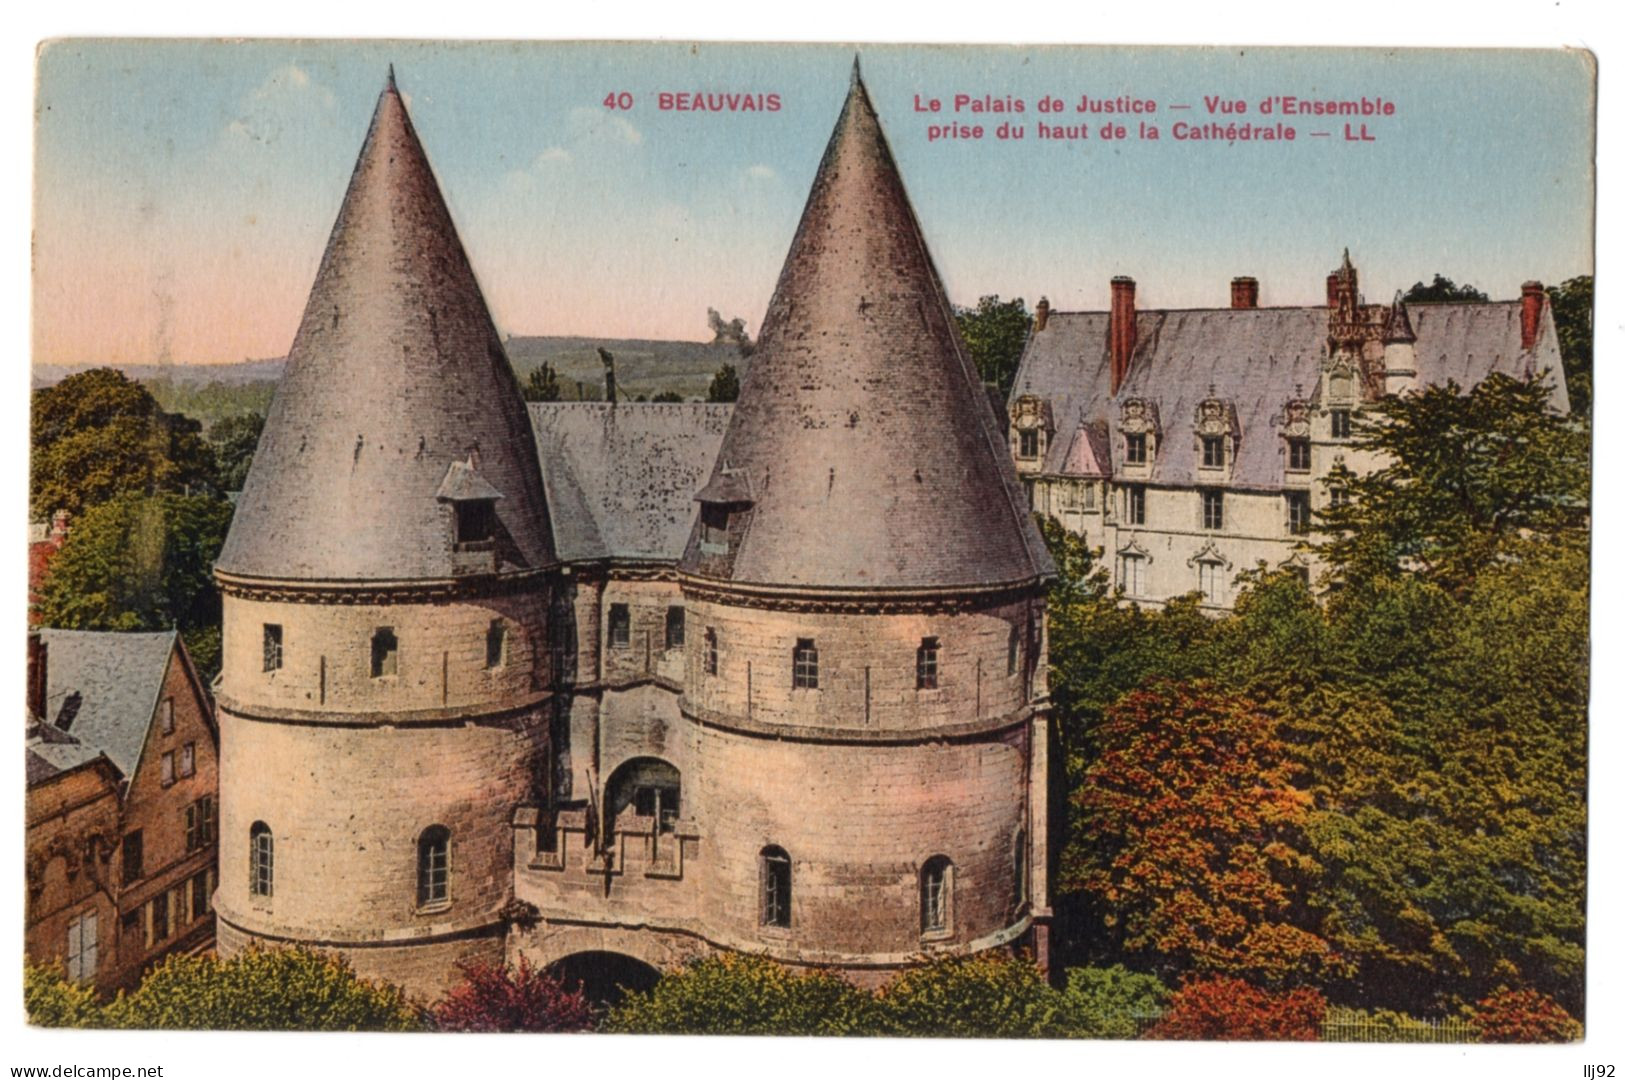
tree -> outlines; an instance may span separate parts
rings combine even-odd
[[[233,517],[231,504],[209,496],[163,494],[155,496],[124,495],[91,508],[75,524],[42,585],[36,610],[42,625],[71,629],[122,631],[177,629],[185,636],[191,657],[207,683],[219,666],[220,599],[211,571]]]
[[[43,1027],[95,1028],[108,1026],[94,989],[89,984],[68,980],[61,963],[45,965],[25,964],[24,991],[25,1012],[29,1023]]]
[[[684,399],[681,394],[674,391],[663,391],[654,395],[650,400],[655,403],[682,403]]]
[[[551,364],[544,362],[538,367],[531,370],[522,389],[523,398],[528,402],[554,402],[560,400],[561,392],[555,369]]]
[[[530,965],[522,956],[516,968],[483,962],[460,963],[461,982],[431,1010],[434,1024],[441,1031],[488,1032],[564,1032],[589,1030],[593,1026],[594,1010],[581,989],[567,990],[559,979]]]
[[[707,401],[713,403],[729,403],[737,400],[740,388],[738,373],[736,367],[731,364],[724,364],[715,374],[708,388]]]
[[[983,951],[967,956],[943,958],[902,972],[876,993],[877,1034],[942,1037],[1036,1037],[1054,1033],[1054,1019],[1061,1001],[1030,958]]]
[[[982,296],[975,307],[954,307],[954,314],[961,336],[982,380],[997,387],[1002,398],[1008,398],[1032,322],[1022,297],[1002,302],[997,295]]]
[[[1482,1043],[1542,1043],[1579,1041],[1583,1036],[1582,1026],[1555,1001],[1533,990],[1512,990],[1502,987],[1478,1004],[1470,1013],[1470,1020]]]
[[[1326,539],[1318,546],[1331,566],[1333,581],[1355,585],[1412,571],[1459,597],[1479,571],[1506,556],[1511,545],[1523,542],[1585,542],[1589,510],[1589,440],[1582,425],[1551,410],[1551,384],[1494,374],[1464,394],[1454,382],[1384,401],[1372,422],[1360,424],[1355,446],[1385,463],[1361,475],[1339,464],[1327,482],[1350,493],[1349,501],[1324,511],[1316,530]]]
[[[1546,291],[1557,331],[1571,411],[1576,415],[1589,418],[1591,410],[1593,358],[1593,319],[1594,297],[1592,276],[1586,275],[1572,278]]]
[[[725,953],[697,959],[681,969],[666,974],[649,993],[633,992],[609,1012],[602,1030],[621,1033],[831,1035],[862,1034],[872,1030],[875,1022],[872,996],[835,975],[819,971],[797,974],[765,957]]]
[[[242,491],[265,423],[265,417],[262,413],[248,412],[226,417],[213,425],[208,434],[208,440],[212,446],[217,464],[219,485],[224,490],[230,492]]]
[[[1051,1034],[1071,1037],[1125,1040],[1138,1037],[1142,1021],[1159,1016],[1170,996],[1167,987],[1155,976],[1129,971],[1120,964],[1107,968],[1075,968],[1067,970]]]
[[[144,1029],[200,1029],[328,1031],[408,1031],[422,1028],[421,1017],[398,987],[358,977],[344,958],[303,948],[249,949],[232,957],[172,955],[147,974],[137,990],[114,1001],[105,1011],[111,1026]]]
[[[1268,985],[1288,985],[1344,971],[1346,962],[1322,934],[1307,899],[1319,869],[1309,853],[1306,834],[1312,803],[1275,719],[1248,698],[1203,680],[1180,683],[1162,680],[1130,692],[1109,709],[1095,739],[1097,754],[1070,798],[1076,816],[1075,839],[1062,860],[1062,885],[1089,894],[1117,947],[1169,975],[1191,970],[1244,976]]]
[[[1418,281],[1401,297],[1405,303],[1462,302],[1482,303],[1489,301],[1489,296],[1468,283],[1458,286],[1450,279],[1436,273],[1430,286]]]
[[[1270,992],[1233,977],[1214,977],[1188,981],[1173,994],[1168,1011],[1146,1036],[1155,1039],[1317,1041],[1328,1003],[1317,989],[1301,988],[1286,992]]]
[[[146,389],[112,368],[103,368],[71,375],[54,386],[34,391],[31,418],[30,508],[34,514],[44,516],[63,508],[75,514],[121,494],[198,493],[215,489],[217,481],[214,455],[201,434],[201,424],[186,417],[164,412]]]

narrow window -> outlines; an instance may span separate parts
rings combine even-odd
[[[1029,897],[1027,838],[1025,830],[1017,832],[1014,848],[1014,898],[1017,905],[1025,904]]]
[[[195,743],[188,742],[181,749],[179,764],[179,776],[185,778],[193,776],[195,772]]]
[[[162,754],[160,765],[160,775],[161,785],[165,787],[172,785],[176,778],[176,768],[175,755],[173,751],[167,751]]]
[[[1223,605],[1226,601],[1226,585],[1223,564],[1205,561],[1198,563],[1199,587],[1204,603],[1212,605]]]
[[[1207,530],[1221,530],[1224,525],[1224,510],[1223,495],[1222,491],[1204,490],[1202,494],[1202,520],[1203,528]]]
[[[945,856],[937,855],[928,860],[921,871],[921,926],[924,933],[947,933],[951,926],[951,906],[952,862]]]
[[[679,605],[673,605],[667,607],[665,619],[665,637],[667,650],[682,648],[685,642],[685,609]]]
[[[794,688],[817,689],[819,675],[818,652],[813,639],[797,639],[793,655],[793,684]]]
[[[173,734],[175,727],[173,697],[164,697],[159,704],[158,713],[160,724],[160,729],[163,734]]]
[[[1039,433],[1037,429],[1021,429],[1018,434],[1019,447],[1018,452],[1020,458],[1027,459],[1036,459],[1039,452]]]
[[[1285,496],[1288,514],[1288,532],[1294,535],[1306,534],[1310,530],[1311,520],[1309,498],[1307,492],[1288,492]]]
[[[1223,468],[1225,464],[1224,436],[1202,436],[1202,466],[1209,468]]]
[[[1145,556],[1133,553],[1119,554],[1118,563],[1118,583],[1127,596],[1136,597],[1145,595]]]
[[[1083,484],[1081,488],[1082,500],[1082,508],[1086,511],[1093,511],[1096,506],[1096,487],[1095,483],[1091,481]]]
[[[374,678],[397,675],[398,671],[398,642],[392,627],[379,627],[373,635],[371,645],[371,674]]]
[[[69,923],[67,933],[67,954],[66,958],[67,976],[72,981],[81,982],[93,979],[98,965],[98,917],[94,910],[82,914]]]
[[[213,842],[214,820],[214,811],[212,797],[207,796],[187,806],[185,810],[186,840],[186,850],[190,852],[198,850]]]
[[[761,923],[766,926],[785,927],[790,926],[791,864],[789,856],[783,849],[776,846],[769,846],[762,849],[760,856],[761,878]]]
[[[1336,439],[1348,439],[1351,435],[1351,413],[1349,409],[1331,409],[1330,414],[1330,420],[1331,438]]]
[[[283,627],[278,624],[263,624],[263,671],[272,672],[282,669],[283,664]]]
[[[928,637],[921,640],[917,652],[916,675],[917,689],[938,689],[939,638]]]
[[[1130,485],[1124,489],[1124,511],[1127,524],[1136,526],[1145,524],[1146,518],[1146,509],[1145,488],[1140,485]]]
[[[446,902],[449,897],[449,830],[436,824],[423,831],[418,841],[417,886],[418,905],[422,907]]]
[[[194,920],[202,917],[207,914],[210,909],[210,898],[207,871],[199,873],[192,878],[190,883],[192,916]]]
[[[1292,565],[1291,570],[1305,588],[1309,587],[1310,583],[1310,572],[1308,567],[1304,565]]]
[[[142,831],[138,829],[126,834],[123,838],[121,853],[121,867],[122,883],[131,884],[143,876],[143,838]]]
[[[151,932],[149,944],[155,944],[164,940],[169,936],[170,928],[170,919],[169,896],[168,892],[161,892],[152,898],[150,905]]]
[[[608,640],[611,648],[625,648],[630,646],[630,613],[628,605],[624,603],[610,604],[608,620]]]
[[[486,660],[485,665],[487,669],[496,669],[505,666],[507,658],[507,633],[504,621],[496,618],[489,625],[486,637]]]
[[[1287,467],[1289,471],[1306,471],[1310,469],[1311,455],[1311,446],[1309,438],[1295,437],[1287,439],[1288,451],[1288,462]]]
[[[1143,433],[1131,433],[1125,435],[1125,463],[1129,465],[1143,465],[1147,463],[1147,436]]]
[[[1346,488],[1331,488],[1329,492],[1330,504],[1333,508],[1340,508],[1348,505],[1349,501],[1349,494]]]
[[[1009,632],[1007,646],[1007,676],[1016,676],[1019,667],[1020,649],[1020,632],[1018,626],[1012,625]]]
[[[718,671],[718,639],[715,630],[707,627],[704,637],[704,657],[703,664],[705,674],[715,676]]]
[[[274,842],[271,830],[264,822],[255,822],[250,829],[250,892],[253,896],[270,898],[273,894],[274,872]]]
[[[456,523],[456,544],[461,545],[478,545],[491,541],[495,535],[496,517],[493,501],[488,499],[459,500],[455,505]]]

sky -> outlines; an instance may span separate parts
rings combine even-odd
[[[854,47],[813,45],[123,41],[56,41],[39,55],[35,172],[33,355],[36,363],[202,363],[278,357],[286,353],[388,67],[391,63],[502,332],[706,340],[708,306],[757,328],[848,82]],[[1259,277],[1262,304],[1315,303],[1346,245],[1373,303],[1437,272],[1509,299],[1528,278],[1553,284],[1592,270],[1592,70],[1583,52],[893,46],[862,46],[863,71],[952,301],[968,305],[984,294],[1049,299],[1057,310],[1105,307],[1112,275],[1133,275],[1142,307],[1223,306],[1232,275]],[[1036,125],[1117,118],[1037,112],[1042,97],[1153,100],[1157,127],[1162,140],[1039,140]],[[1219,119],[1295,125],[1295,142],[1177,141],[1172,124],[1207,122],[1206,95],[1248,101],[1249,113]],[[1395,114],[1363,119],[1375,141],[1345,141],[1343,120],[1258,114],[1263,96],[1392,100]],[[779,111],[704,113],[660,110],[658,94],[683,91],[778,94]],[[1022,98],[1021,115],[954,113],[957,93]],[[982,140],[929,139],[930,124],[983,124]],[[1005,119],[1026,127],[1022,141],[993,138]],[[606,108],[608,94],[631,94],[631,109]],[[943,113],[916,111],[935,96]]]

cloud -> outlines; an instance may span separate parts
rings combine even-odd
[[[542,151],[536,159],[535,165],[539,167],[556,162],[562,163],[571,161],[574,157],[570,151],[561,146],[551,146]]]
[[[313,111],[330,111],[337,105],[333,92],[313,80],[308,72],[292,63],[276,69],[241,101],[238,114],[225,127],[226,139],[252,143],[269,144],[280,138],[285,131],[296,128]]]
[[[596,107],[578,107],[571,110],[568,119],[568,128],[574,141],[581,144],[590,143],[630,146],[640,146],[643,141],[643,134],[626,118]]]
[[[778,174],[772,167],[764,164],[754,164],[745,169],[745,175],[747,179],[765,181],[777,179]]]

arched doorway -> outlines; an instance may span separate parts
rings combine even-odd
[[[567,988],[581,987],[590,1001],[597,1005],[612,1006],[619,1004],[629,991],[648,992],[659,981],[660,973],[653,966],[624,954],[606,951],[588,951],[572,954],[552,964],[548,970],[562,981]]]

